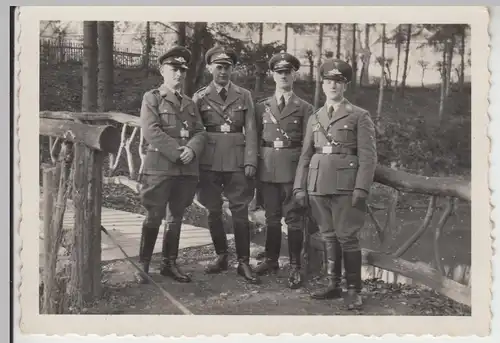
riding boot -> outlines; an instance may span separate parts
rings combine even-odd
[[[339,285],[339,287],[340,287],[342,280],[342,271],[343,273],[342,266],[343,258],[342,247],[336,235],[334,239],[335,251],[335,255],[334,276],[335,280],[334,278],[335,283]]]
[[[170,223],[164,231],[163,241],[162,248],[162,267],[160,273],[161,275],[173,278],[175,281],[186,283],[191,281],[191,278],[187,275],[177,266],[176,262],[178,255],[178,251],[180,236],[181,223]]]
[[[344,263],[346,271],[347,290],[347,294],[345,302],[349,309],[360,309],[363,303],[361,295],[360,295],[362,287],[361,273],[362,261],[362,257],[360,249],[355,251],[344,251]]]
[[[262,275],[266,274],[270,272],[277,272],[279,268],[279,264],[278,262],[280,251],[282,234],[280,226],[268,226],[266,234],[265,253],[265,257],[264,261],[259,264],[255,269],[255,273],[258,275]]]
[[[290,264],[290,272],[288,280],[288,285],[291,289],[295,289],[299,288],[302,284],[301,263],[301,256],[303,241],[303,236],[301,230],[289,230],[288,235],[288,241]]]
[[[139,283],[144,284],[149,283],[149,279],[145,276],[149,274],[149,269],[150,263],[154,249],[159,230],[159,227],[150,227],[143,225],[142,228],[140,243],[139,259],[140,264],[142,264],[142,272],[135,272],[135,277]]]
[[[325,253],[327,258],[327,262],[326,271],[327,275],[326,278],[328,282],[327,286],[316,291],[311,294],[312,299],[329,299],[340,298],[342,294],[342,290],[340,287],[339,277],[336,273],[335,263],[336,249],[335,244],[333,240],[327,240],[325,243]]]
[[[209,216],[209,228],[212,240],[215,250],[217,257],[206,266],[205,272],[209,274],[218,273],[228,269],[228,249],[227,238],[226,234],[224,230],[222,221],[221,214],[215,214],[211,213]]]
[[[249,227],[248,223],[241,223],[235,222],[235,238],[236,252],[238,260],[238,264],[237,271],[238,275],[242,276],[248,282],[254,284],[260,283],[260,280],[257,275],[253,272],[251,267],[249,263],[250,247],[250,234]]]

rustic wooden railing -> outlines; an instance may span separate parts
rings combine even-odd
[[[90,125],[79,121],[42,118],[40,122],[40,135],[51,137],[51,163],[42,165],[43,173],[43,210],[45,259],[44,265],[42,313],[58,313],[61,307],[81,307],[83,303],[99,297],[101,290],[101,237],[100,233],[102,198],[102,178],[104,153],[117,153],[120,142],[119,129],[109,125]],[[59,287],[56,272],[58,254],[63,238],[63,219],[68,199],[71,195],[75,207],[74,228],[70,234],[73,248],[71,252],[69,267],[71,276],[67,282],[67,287]],[[72,296],[68,304],[55,303],[55,294],[61,292],[61,288],[68,289]]]
[[[369,206],[369,216],[373,222],[380,242],[384,242],[386,234],[395,221],[399,192],[423,194],[430,196],[427,213],[421,225],[413,235],[393,253],[381,252],[363,249],[363,264],[403,275],[431,288],[440,293],[458,302],[470,306],[471,302],[470,285],[462,284],[447,277],[440,257],[439,244],[443,228],[453,211],[455,200],[459,199],[471,203],[471,182],[444,177],[430,177],[420,176],[378,165],[375,174],[375,182],[393,188],[393,196],[388,205],[386,222],[383,226],[374,215],[374,207]],[[68,140],[81,142],[85,139],[87,150],[74,155],[76,162],[72,164],[79,166],[83,163],[88,167],[93,165],[95,175],[102,175],[96,170],[98,161],[102,161],[102,152],[110,153],[108,174],[102,177],[102,183],[124,185],[138,194],[141,187],[139,178],[143,168],[145,143],[140,127],[138,117],[118,112],[92,113],[52,112],[44,111],[40,113],[41,134],[56,137],[56,141],[51,143],[51,157],[55,162],[55,147],[60,140],[64,140],[59,156],[59,163],[69,156],[65,149]],[[435,228],[434,243],[434,257],[436,269],[426,264],[407,261],[400,257],[428,230],[436,211],[438,197],[447,197],[447,204]],[[79,208],[89,208],[89,203],[95,210],[91,221],[96,224],[101,212],[96,207],[101,204],[99,199],[92,203],[89,197],[82,197],[80,202],[84,201]],[[75,219],[75,237],[81,237],[82,223],[89,223],[90,213],[84,212],[88,214],[77,215]],[[117,167],[121,158],[125,158],[127,162],[128,175],[117,175]],[[250,219],[259,229],[265,226],[263,217],[251,212]],[[317,234],[312,234],[310,238],[310,246],[321,251],[322,245]],[[86,262],[91,264],[96,278],[99,258]],[[139,139],[138,152],[132,151],[132,141]],[[87,254],[99,254],[99,247],[94,246]],[[78,176],[81,181],[74,184],[83,190],[83,176]],[[95,185],[91,188],[98,199],[96,192],[102,188]],[[94,156],[90,163],[80,161],[87,158]],[[224,207],[227,216],[231,215],[226,203]],[[203,209],[202,205],[195,199],[194,204]],[[78,133],[76,138],[71,136],[70,131]],[[97,244],[101,240],[94,237],[93,243]],[[60,201],[58,206],[65,206]],[[137,154],[140,160],[137,164]]]

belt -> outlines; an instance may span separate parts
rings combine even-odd
[[[262,148],[263,147],[276,148],[299,148],[302,146],[301,142],[297,141],[264,141],[264,139],[261,143]],[[279,142],[281,143],[276,143]]]
[[[241,126],[230,125],[228,124],[223,124],[225,125],[210,126],[206,126],[206,130],[207,132],[226,133],[242,133],[243,131]]]
[[[342,154],[353,155],[357,155],[357,149],[355,148],[348,148],[333,146],[326,146],[322,147],[316,147],[315,150],[316,154],[327,154],[325,155],[334,154]]]

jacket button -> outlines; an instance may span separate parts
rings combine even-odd
[[[157,152],[159,151],[158,148],[155,148],[154,151]]]
[[[349,126],[345,125],[344,124],[344,128],[347,128]]]
[[[279,131],[279,128],[275,129],[278,131]]]
[[[351,162],[350,165],[351,166],[355,165]]]

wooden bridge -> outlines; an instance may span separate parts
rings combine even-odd
[[[139,118],[128,114],[111,112],[100,113],[88,112],[77,113],[44,111],[40,113],[40,134],[50,137],[51,164],[44,165],[43,226],[44,303],[44,313],[55,313],[57,306],[51,300],[59,287],[69,287],[74,297],[72,304],[77,307],[100,296],[101,290],[101,261],[120,258],[118,251],[105,236],[101,237],[101,225],[114,235],[129,255],[137,255],[143,217],[138,214],[102,208],[102,184],[117,184],[125,186],[137,193],[141,188],[139,180],[145,158],[144,147],[145,143],[139,124]],[[382,225],[376,218],[373,208],[368,209],[379,239],[382,243],[393,228],[399,192],[426,194],[429,198],[427,213],[422,223],[412,236],[392,254],[363,249],[364,265],[399,274],[414,281],[427,286],[456,301],[471,306],[470,283],[464,284],[453,280],[442,264],[439,243],[445,225],[453,211],[455,198],[471,203],[471,182],[448,178],[435,178],[415,175],[378,165],[374,181],[394,189],[393,196],[387,207],[387,221]],[[428,230],[437,211],[438,197],[446,197],[446,205],[434,230],[434,268],[426,264],[410,262],[401,258]],[[207,229],[185,224],[181,237],[181,247],[209,244],[211,240]],[[70,279],[62,286],[57,282],[57,263],[61,258],[58,253],[64,239],[70,239],[72,248],[67,267],[71,269]],[[321,253],[323,247],[316,233],[310,233],[305,263],[316,253]],[[262,211],[252,211],[250,216],[254,233],[260,231],[265,225]],[[125,159],[128,173],[117,172],[117,166]],[[106,153],[110,156],[107,169],[104,165]],[[195,205],[203,210],[203,206],[195,200]],[[225,204],[225,212],[229,218],[230,212]],[[155,250],[160,251],[160,239]]]

